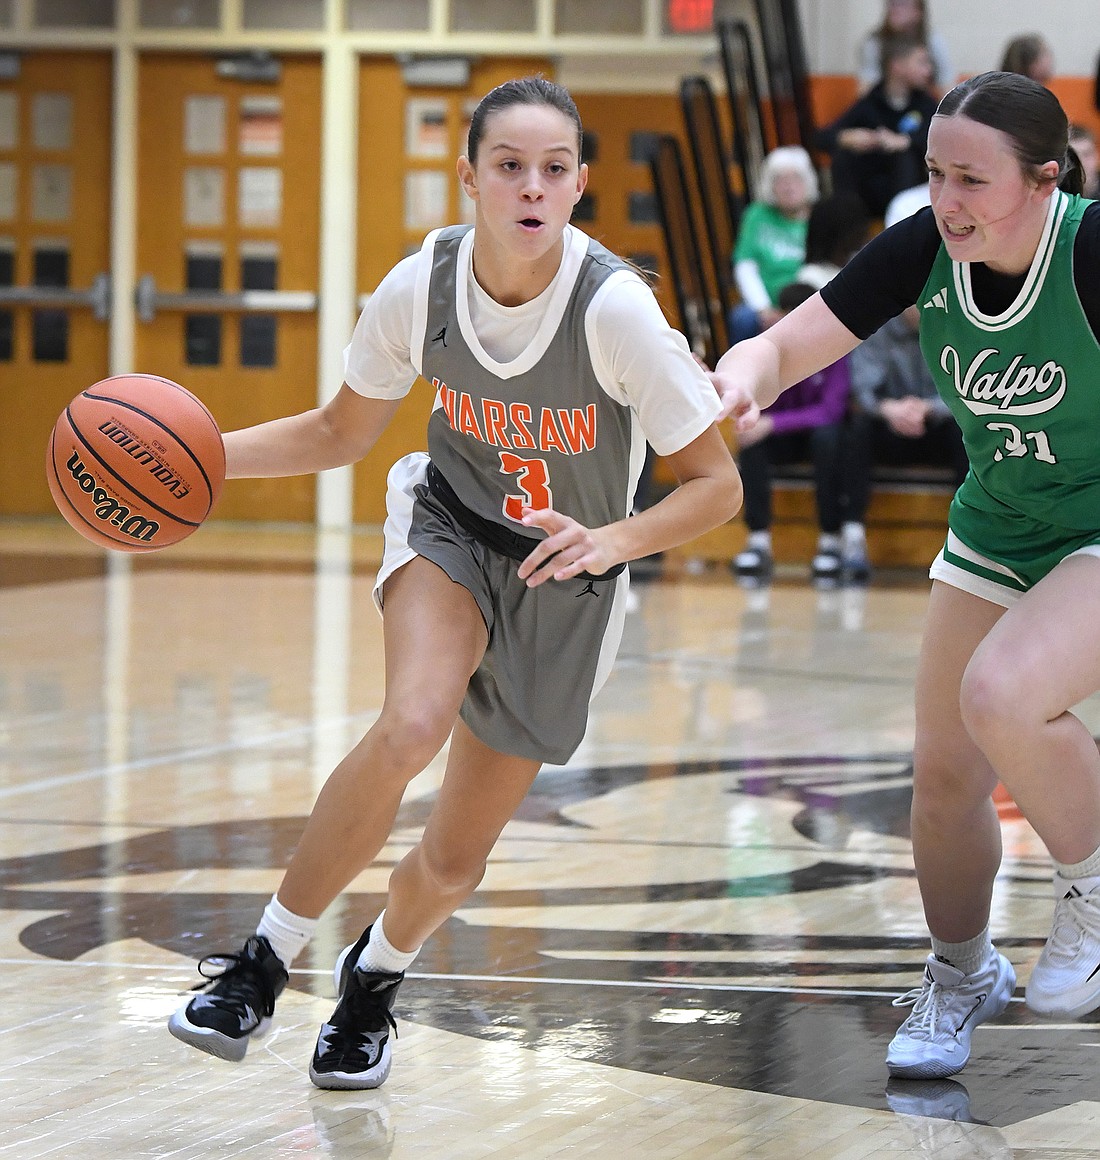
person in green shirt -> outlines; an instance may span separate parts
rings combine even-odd
[[[732,308],[729,319],[730,341],[734,343],[757,334],[783,315],[777,306],[780,290],[793,281],[805,260],[807,224],[811,208],[818,198],[820,186],[808,152],[800,146],[784,146],[774,150],[767,156],[761,169],[758,197],[747,206],[741,220],[733,256],[734,279],[742,302]]]
[[[873,238],[822,291],[756,338],[734,347],[719,360],[713,379],[727,413],[748,429],[781,391],[846,354],[911,304],[920,310],[920,344],[939,393],[959,423],[971,468],[951,504],[947,542],[930,569],[932,582],[916,679],[916,722],[911,833],[916,872],[932,944],[921,985],[894,1001],[912,1008],[887,1049],[887,1068],[895,1077],[927,1079],[951,1076],[967,1064],[973,1027],[1003,1013],[1016,987],[1015,967],[990,941],[991,902],[1001,858],[1001,830],[992,795],[1001,783],[1047,848],[1053,862],[1053,929],[1026,982],[1026,1004],[1039,1015],[1072,1021],[1100,1007],[1100,753],[1091,731],[1073,709],[1100,690],[1100,226],[1100,203],[1082,197],[1083,170],[1069,143],[1067,116],[1052,92],[1028,77],[998,70],[970,78],[946,93],[930,123],[927,156],[931,204]]]

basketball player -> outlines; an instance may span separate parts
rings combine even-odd
[[[352,463],[369,450],[420,373],[437,391],[428,429],[428,451],[401,459],[389,472],[384,557],[374,592],[384,616],[386,692],[379,719],[323,787],[282,883],[251,936],[202,993],[169,1019],[172,1035],[213,1054],[238,1061],[268,1023],[293,961],[330,902],[375,859],[388,837],[405,788],[451,738],[445,777],[421,839],[392,872],[385,910],[337,960],[338,1006],[320,1033],[309,1074],[317,1087],[343,1089],[376,1088],[389,1074],[395,993],[421,945],[477,887],[494,844],[544,762],[566,763],[585,733],[589,701],[607,676],[624,624],[627,561],[670,548],[732,518],[740,504],[741,480],[715,423],[720,403],[682,336],[670,329],[648,287],[624,262],[567,223],[586,183],[579,114],[567,91],[540,77],[504,83],[481,100],[473,116],[458,178],[476,205],[475,226],[438,230],[386,276],[360,317],[346,355],[346,382],[334,400],[316,410],[226,435],[229,476],[286,476]],[[670,464],[680,485],[656,506],[627,519],[648,441]]]
[[[999,822],[990,794],[1001,780],[1055,860],[1053,930],[1030,976],[1026,1002],[1038,1013],[1072,1020],[1100,1006],[1100,756],[1089,732],[1070,709],[1100,687],[1100,351],[1100,205],[1077,197],[1082,173],[1067,145],[1067,118],[1053,94],[1029,78],[988,72],[956,86],[942,99],[931,125],[928,148],[931,205],[873,239],[818,295],[761,336],[723,355],[714,380],[726,406],[767,405],[785,388],[839,358],[912,303],[920,307],[922,347],[939,389],[961,425],[971,466],[951,505],[947,543],[931,567],[933,582],[917,676],[912,833],[915,864],[933,945],[921,986],[896,1001],[913,1008],[888,1048],[887,1068],[898,1077],[946,1077],[968,1061],[972,1028],[1002,1012],[1015,988],[1014,968],[990,943],[991,894],[1001,855]],[[751,426],[756,416],[751,406],[738,422]]]

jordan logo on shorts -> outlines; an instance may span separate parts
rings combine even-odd
[[[445,324],[434,337],[432,341],[435,343],[442,342],[445,348],[447,346],[446,337],[447,326]]]
[[[589,580],[585,588],[580,592],[576,594],[576,598],[589,594],[590,594],[598,598],[599,594],[594,585],[594,581]]]

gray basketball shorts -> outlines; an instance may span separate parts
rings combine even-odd
[[[432,561],[474,597],[488,630],[488,647],[469,683],[459,715],[477,738],[496,751],[553,764],[565,764],[579,746],[586,730],[590,701],[608,677],[621,639],[625,617],[628,571],[609,581],[548,581],[533,590],[515,575],[519,563],[487,547],[468,534],[428,491],[424,479],[429,456],[419,451],[399,460],[388,474],[384,556],[374,587],[374,600],[381,611],[383,584],[396,570],[418,555]]]

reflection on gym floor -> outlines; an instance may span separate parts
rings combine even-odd
[[[412,785],[384,857],[330,910],[280,1004],[277,1030],[236,1066],[185,1049],[163,1029],[203,954],[234,948],[254,928],[327,772],[370,723],[382,700],[381,625],[369,598],[377,545],[356,536],[248,535],[208,528],[177,549],[147,558],[104,557],[51,527],[0,527],[0,727],[3,749],[0,931],[8,983],[1,1155],[596,1157],[628,1152],[662,1160],[692,1157],[1098,1157],[1098,1022],[1041,1023],[1019,1001],[975,1034],[973,1060],[955,1081],[887,1082],[883,1052],[901,1016],[890,999],[918,982],[927,944],[908,840],[912,677],[928,583],[920,575],[818,592],[797,578],[744,591],[722,570],[667,569],[637,586],[617,669],[597,701],[587,740],[568,767],[548,767],[497,848],[482,889],[425,948],[398,999],[399,1036],[391,1080],[376,1093],[317,1092],[304,1074],[319,1021],[331,1010],[331,961],[377,912],[389,869],[415,838],[439,785],[440,759]],[[1050,924],[1049,860],[1033,832],[1005,803],[1005,854],[992,931],[1024,983]],[[1096,731],[1100,704],[1080,708]]]

